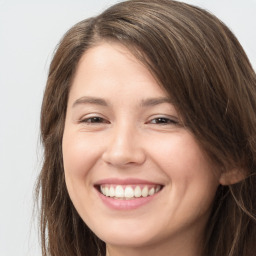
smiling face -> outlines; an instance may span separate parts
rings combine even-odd
[[[103,43],[88,50],[81,59],[75,75],[69,96],[63,140],[63,153],[65,176],[68,191],[72,201],[80,216],[96,235],[108,244],[110,248],[117,246],[127,247],[145,247],[154,245],[158,246],[165,243],[170,246],[174,240],[177,247],[184,248],[184,242],[198,245],[206,225],[214,196],[219,182],[219,178],[195,139],[189,130],[183,126],[182,122],[168,96],[161,88],[147,69],[124,47],[118,44],[111,44]]]

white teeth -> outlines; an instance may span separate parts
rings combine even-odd
[[[136,198],[141,197],[141,188],[138,186],[137,185],[134,191],[134,194]]]
[[[142,190],[142,195],[143,197],[147,197],[148,195],[148,188],[146,185]]]
[[[127,186],[125,189],[125,198],[130,198],[134,197],[134,192],[131,186]]]
[[[153,195],[155,193],[155,189],[153,188],[151,188],[148,193],[149,195]]]
[[[105,195],[105,187],[101,186],[100,185],[100,189],[101,193]]]
[[[115,197],[115,189],[111,186],[109,190],[109,196],[111,197]]]
[[[108,196],[109,196],[109,191],[108,187],[105,187],[105,195]]]
[[[124,197],[124,190],[122,186],[120,185],[118,185],[115,190],[115,197],[121,198]]]
[[[160,185],[150,186],[145,185],[145,186],[140,185],[142,186],[137,185],[136,187],[131,185],[125,186],[127,185],[116,185],[118,186],[112,185],[101,185],[100,187],[100,191],[103,195],[114,198],[119,199],[130,199],[134,198],[146,197],[151,196],[160,191],[161,187]]]

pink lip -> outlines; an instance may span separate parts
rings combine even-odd
[[[140,207],[152,201],[159,193],[159,192],[151,196],[150,196],[143,198],[143,197],[135,199],[127,200],[116,199],[109,197],[105,196],[98,191],[97,191],[99,196],[105,205],[112,209],[117,210],[132,210]]]
[[[143,206],[144,205],[151,202],[152,201],[156,198],[161,190],[157,193],[151,196],[146,197],[142,197],[134,199],[124,200],[120,199],[116,199],[109,197],[105,196],[96,188],[97,193],[104,204],[111,209],[118,210],[133,210]],[[158,185],[158,183],[148,181],[140,179],[128,178],[130,179],[124,179],[108,178],[110,179],[106,179],[100,180],[95,183],[95,187],[105,184],[113,184],[128,185],[137,184]]]

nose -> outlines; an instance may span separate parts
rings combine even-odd
[[[102,156],[103,159],[106,163],[119,168],[124,168],[130,166],[139,165],[143,164],[146,158],[145,152],[142,146],[142,140],[135,127],[129,127],[126,125],[124,126],[116,127],[116,129],[112,129],[109,136],[107,140],[107,144],[104,152]]]

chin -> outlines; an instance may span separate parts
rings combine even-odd
[[[153,243],[154,238],[144,234],[136,234],[136,232],[130,233],[129,234],[124,232],[111,232],[113,233],[104,234],[100,234],[98,237],[102,240],[107,244],[125,247],[143,247]]]
[[[149,245],[155,242],[159,239],[161,235],[160,234],[156,229],[152,229],[156,224],[150,226],[149,227],[147,223],[148,228],[145,228],[147,224],[138,225],[135,220],[135,222],[134,223],[118,224],[107,227],[99,227],[95,232],[96,235],[107,244],[110,244],[118,246],[131,247],[141,247]]]

